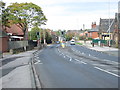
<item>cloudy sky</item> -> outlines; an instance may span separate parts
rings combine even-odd
[[[91,24],[92,22],[96,22],[98,25],[99,23],[100,18],[114,18],[115,14],[118,10],[118,1],[120,1],[120,0],[1,0],[4,1],[8,6],[10,3],[19,2],[17,3],[26,2],[31,2],[40,6],[42,9],[48,20],[46,26],[44,26],[42,27],[49,28],[55,30],[61,29],[62,30],[69,30],[82,29],[84,24],[86,29],[87,29],[91,28]]]

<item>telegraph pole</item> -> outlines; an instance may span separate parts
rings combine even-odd
[[[108,4],[109,8],[109,28],[108,26],[109,32],[109,48],[111,44],[110,43],[111,38],[110,29],[110,0],[109,1],[109,6]]]

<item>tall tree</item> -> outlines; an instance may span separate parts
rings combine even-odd
[[[47,20],[41,8],[41,7],[38,6],[38,5],[31,3],[12,3],[11,5],[7,7],[7,8],[12,15],[11,14],[12,19],[11,17],[13,23],[19,23],[20,27],[23,31],[24,32],[24,36],[27,36],[25,35],[28,28],[29,27],[34,25],[35,26],[39,26],[43,24],[45,24],[45,23]]]
[[[10,12],[9,14],[8,9],[5,8],[6,5],[7,4],[1,1],[0,2],[0,25],[4,31],[5,30],[7,29],[5,28],[10,26],[9,18],[10,14]]]

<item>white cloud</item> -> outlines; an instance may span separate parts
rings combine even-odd
[[[111,5],[114,2],[118,2],[119,0],[2,0],[5,1],[7,4],[8,6],[12,1],[12,3],[15,2],[20,2],[18,3],[25,2],[32,2],[40,6],[41,8],[42,6],[42,9],[48,20],[46,27],[50,28],[51,29],[81,29],[83,26],[84,23],[86,28],[91,28],[91,23],[95,21],[96,21],[98,25],[99,23],[99,19],[102,18],[108,18],[109,14],[108,16],[108,11],[107,9],[109,8],[107,8],[103,10],[96,10],[92,11],[92,10],[89,12],[84,11],[80,11],[75,13],[75,11],[73,14],[73,11],[67,11],[68,7],[67,7],[63,5],[59,5],[57,4],[69,3],[76,2],[74,3],[91,2],[108,2],[110,1]],[[111,8],[110,13],[111,11],[110,17],[114,18],[115,11],[116,13],[117,11],[117,5],[115,6],[111,6]]]

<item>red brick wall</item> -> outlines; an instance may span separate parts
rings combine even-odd
[[[1,38],[0,39],[0,51],[4,52],[8,51],[8,38],[7,37],[3,37]]]
[[[98,32],[92,32],[92,37],[93,39],[98,37]]]
[[[88,38],[89,37],[93,39],[98,37],[98,32],[91,32],[88,34]]]

